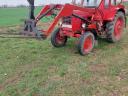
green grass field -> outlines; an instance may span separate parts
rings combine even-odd
[[[23,20],[24,20],[29,17],[28,16],[29,9],[27,8],[0,8],[0,14],[1,12],[0,17],[0,27],[12,26],[16,25],[23,24]],[[36,8],[35,14],[39,13],[39,12],[41,9],[41,7],[37,7],[39,8]],[[43,21],[47,21],[47,19],[43,19]]]
[[[1,15],[0,13],[0,26],[4,26],[15,25],[21,23],[20,20],[26,17],[27,16],[27,12],[26,8],[1,8],[0,11]]]
[[[84,57],[79,55],[77,51],[75,43],[73,43],[77,41],[74,39],[69,39],[66,47],[62,48],[56,48],[52,47],[49,39],[42,41],[37,40],[33,39],[20,39],[0,38],[0,96],[128,96],[128,34],[127,27],[124,32],[123,38],[120,42],[113,44],[100,39],[98,47],[95,47],[92,53]],[[17,8],[9,9],[0,9],[0,32],[8,32],[13,31],[18,32],[19,26],[22,22],[19,20],[27,16],[27,10],[23,8]]]

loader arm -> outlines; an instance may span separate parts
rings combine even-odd
[[[62,17],[71,16],[72,16],[74,10],[78,10],[86,12],[86,11],[90,12],[95,13],[95,9],[91,8],[93,9],[90,9],[78,6],[70,4],[65,4],[62,8],[58,15],[57,15],[51,24],[47,31],[42,30],[43,34],[43,35],[47,36],[51,35],[49,34],[52,33],[52,32],[59,21]],[[46,9],[47,11],[49,6],[47,6],[45,7],[44,8],[37,17],[36,20],[38,21],[40,16],[43,14],[43,16],[46,11]]]
[[[46,5],[40,12],[37,16],[35,20],[36,20],[37,23],[40,19],[41,19],[46,16],[52,15],[54,13],[52,11],[57,8],[62,8],[62,5]]]

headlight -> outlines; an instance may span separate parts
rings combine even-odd
[[[61,21],[60,20],[59,25],[62,25],[63,22]]]
[[[86,23],[82,24],[82,28],[86,28],[86,24],[84,24]]]
[[[63,21],[61,19],[58,24],[60,27],[63,23]]]

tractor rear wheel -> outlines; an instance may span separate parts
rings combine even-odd
[[[66,45],[67,41],[67,36],[61,36],[60,32],[60,28],[57,28],[53,33],[51,36],[51,42],[54,47],[62,47]]]
[[[115,17],[114,21],[110,22],[109,21],[106,25],[107,35],[107,40],[114,43],[120,40],[122,36],[123,31],[125,24],[125,17],[123,12],[118,12]]]
[[[80,40],[78,46],[78,50],[80,54],[84,56],[85,55],[89,54],[92,50],[94,47],[95,39],[94,34],[90,32],[88,32],[84,33],[82,36],[81,34]]]

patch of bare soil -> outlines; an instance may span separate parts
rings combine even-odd
[[[7,85],[14,84],[16,84],[19,80],[20,82],[21,77],[23,76],[22,73],[16,73],[18,74],[8,78],[5,82],[6,83],[1,84],[0,87],[0,91],[3,90],[4,90],[4,89]]]
[[[48,69],[49,74],[50,73],[54,73],[58,71],[58,68],[55,66],[50,66]]]
[[[0,91],[4,88],[2,87],[4,86],[0,85]]]
[[[4,27],[0,27],[0,34],[5,33],[18,33],[23,31],[24,27],[23,25],[19,25],[15,26],[10,26]],[[46,29],[50,26],[51,22],[40,22],[37,24],[37,28],[40,30],[48,30]]]
[[[127,85],[123,87],[122,86],[121,91],[124,93],[128,93],[128,85]]]
[[[13,33],[21,30],[22,28],[22,26],[18,25],[19,26],[15,26],[3,27],[0,28],[0,33],[5,33],[5,32],[9,33]]]
[[[128,77],[127,78],[128,72],[126,70],[122,70],[118,76],[117,77],[118,82],[119,81],[124,80],[126,80]]]
[[[106,70],[107,69],[106,65],[102,64],[94,64],[89,66],[89,71],[94,72],[101,72]]]
[[[34,67],[38,66],[38,64],[30,64],[22,66],[21,66],[16,69],[16,73],[12,76],[11,75],[8,79],[7,77],[7,81],[6,79],[5,82],[2,84],[0,84],[0,91],[5,89],[7,85],[11,85],[9,84],[13,85],[17,84],[25,75],[27,72],[31,71],[31,69],[36,68]]]
[[[7,79],[4,84],[0,85],[0,90],[3,90],[4,89],[6,85],[12,84],[16,84],[19,80],[20,82],[21,76],[22,78],[22,73],[18,73],[18,74]]]

